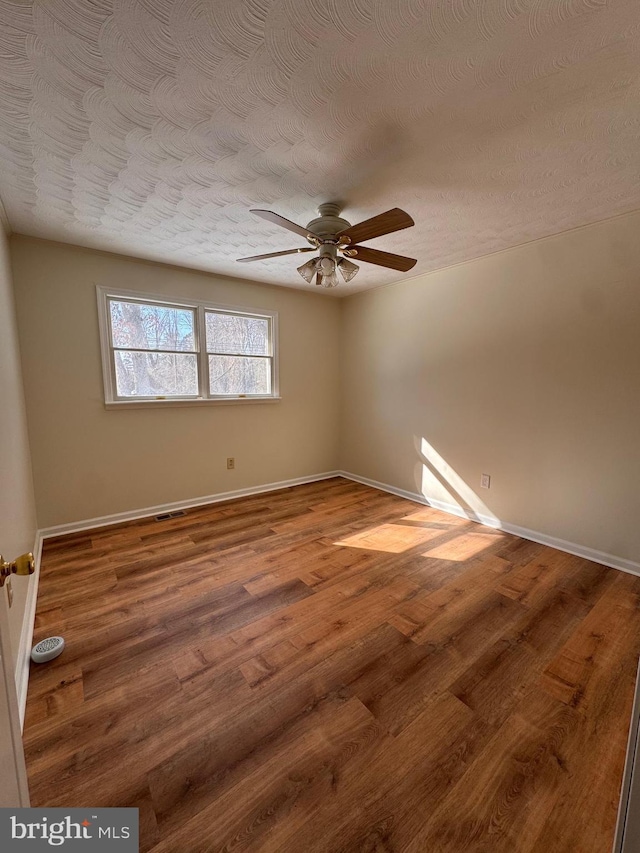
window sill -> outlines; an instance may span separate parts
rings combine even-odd
[[[163,407],[207,406],[211,405],[216,406],[224,405],[276,403],[283,399],[279,396],[257,397],[250,397],[207,398],[189,399],[149,399],[143,400],[139,399],[108,401],[104,403],[105,409],[110,410],[135,408],[135,409]]]

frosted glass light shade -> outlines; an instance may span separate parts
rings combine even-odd
[[[321,286],[328,288],[336,287],[339,283],[338,277],[335,268],[329,275],[321,275],[319,272],[319,277]]]
[[[335,262],[332,258],[324,256],[320,259],[319,264],[319,272],[325,277],[329,276],[335,272]]]
[[[338,262],[338,266],[345,282],[349,282],[359,271],[359,267],[349,260],[345,258],[341,258]]]
[[[318,257],[313,259],[305,263],[296,269],[299,273],[308,283],[312,283],[314,277],[317,271],[319,261]]]

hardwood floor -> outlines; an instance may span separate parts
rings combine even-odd
[[[157,853],[256,851],[265,853],[607,853],[611,851],[640,643],[640,579],[341,479],[335,479],[188,511],[185,516],[160,522],[149,519],[48,540],[44,550],[35,639],[63,633],[68,645],[59,660],[32,669],[24,742],[34,806],[134,806],[140,809],[142,850]]]

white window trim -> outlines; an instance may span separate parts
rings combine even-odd
[[[218,405],[272,403],[281,400],[279,385],[278,313],[274,311],[195,300],[179,300],[159,294],[119,289],[96,285],[101,355],[105,403],[106,408],[128,408],[175,407],[197,405]],[[161,304],[173,307],[195,310],[199,387],[199,397],[146,398],[138,397],[126,398],[117,397],[111,332],[110,313],[108,309],[109,298]],[[271,322],[272,393],[268,395],[232,396],[208,396],[209,370],[206,341],[198,339],[205,327],[205,314],[207,310],[239,314],[260,318],[268,318]]]

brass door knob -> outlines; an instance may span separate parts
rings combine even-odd
[[[27,576],[35,573],[35,562],[33,553],[29,552],[19,556],[13,561],[5,561],[1,554],[0,556],[0,588],[4,586],[6,578],[13,574],[21,576]]]

